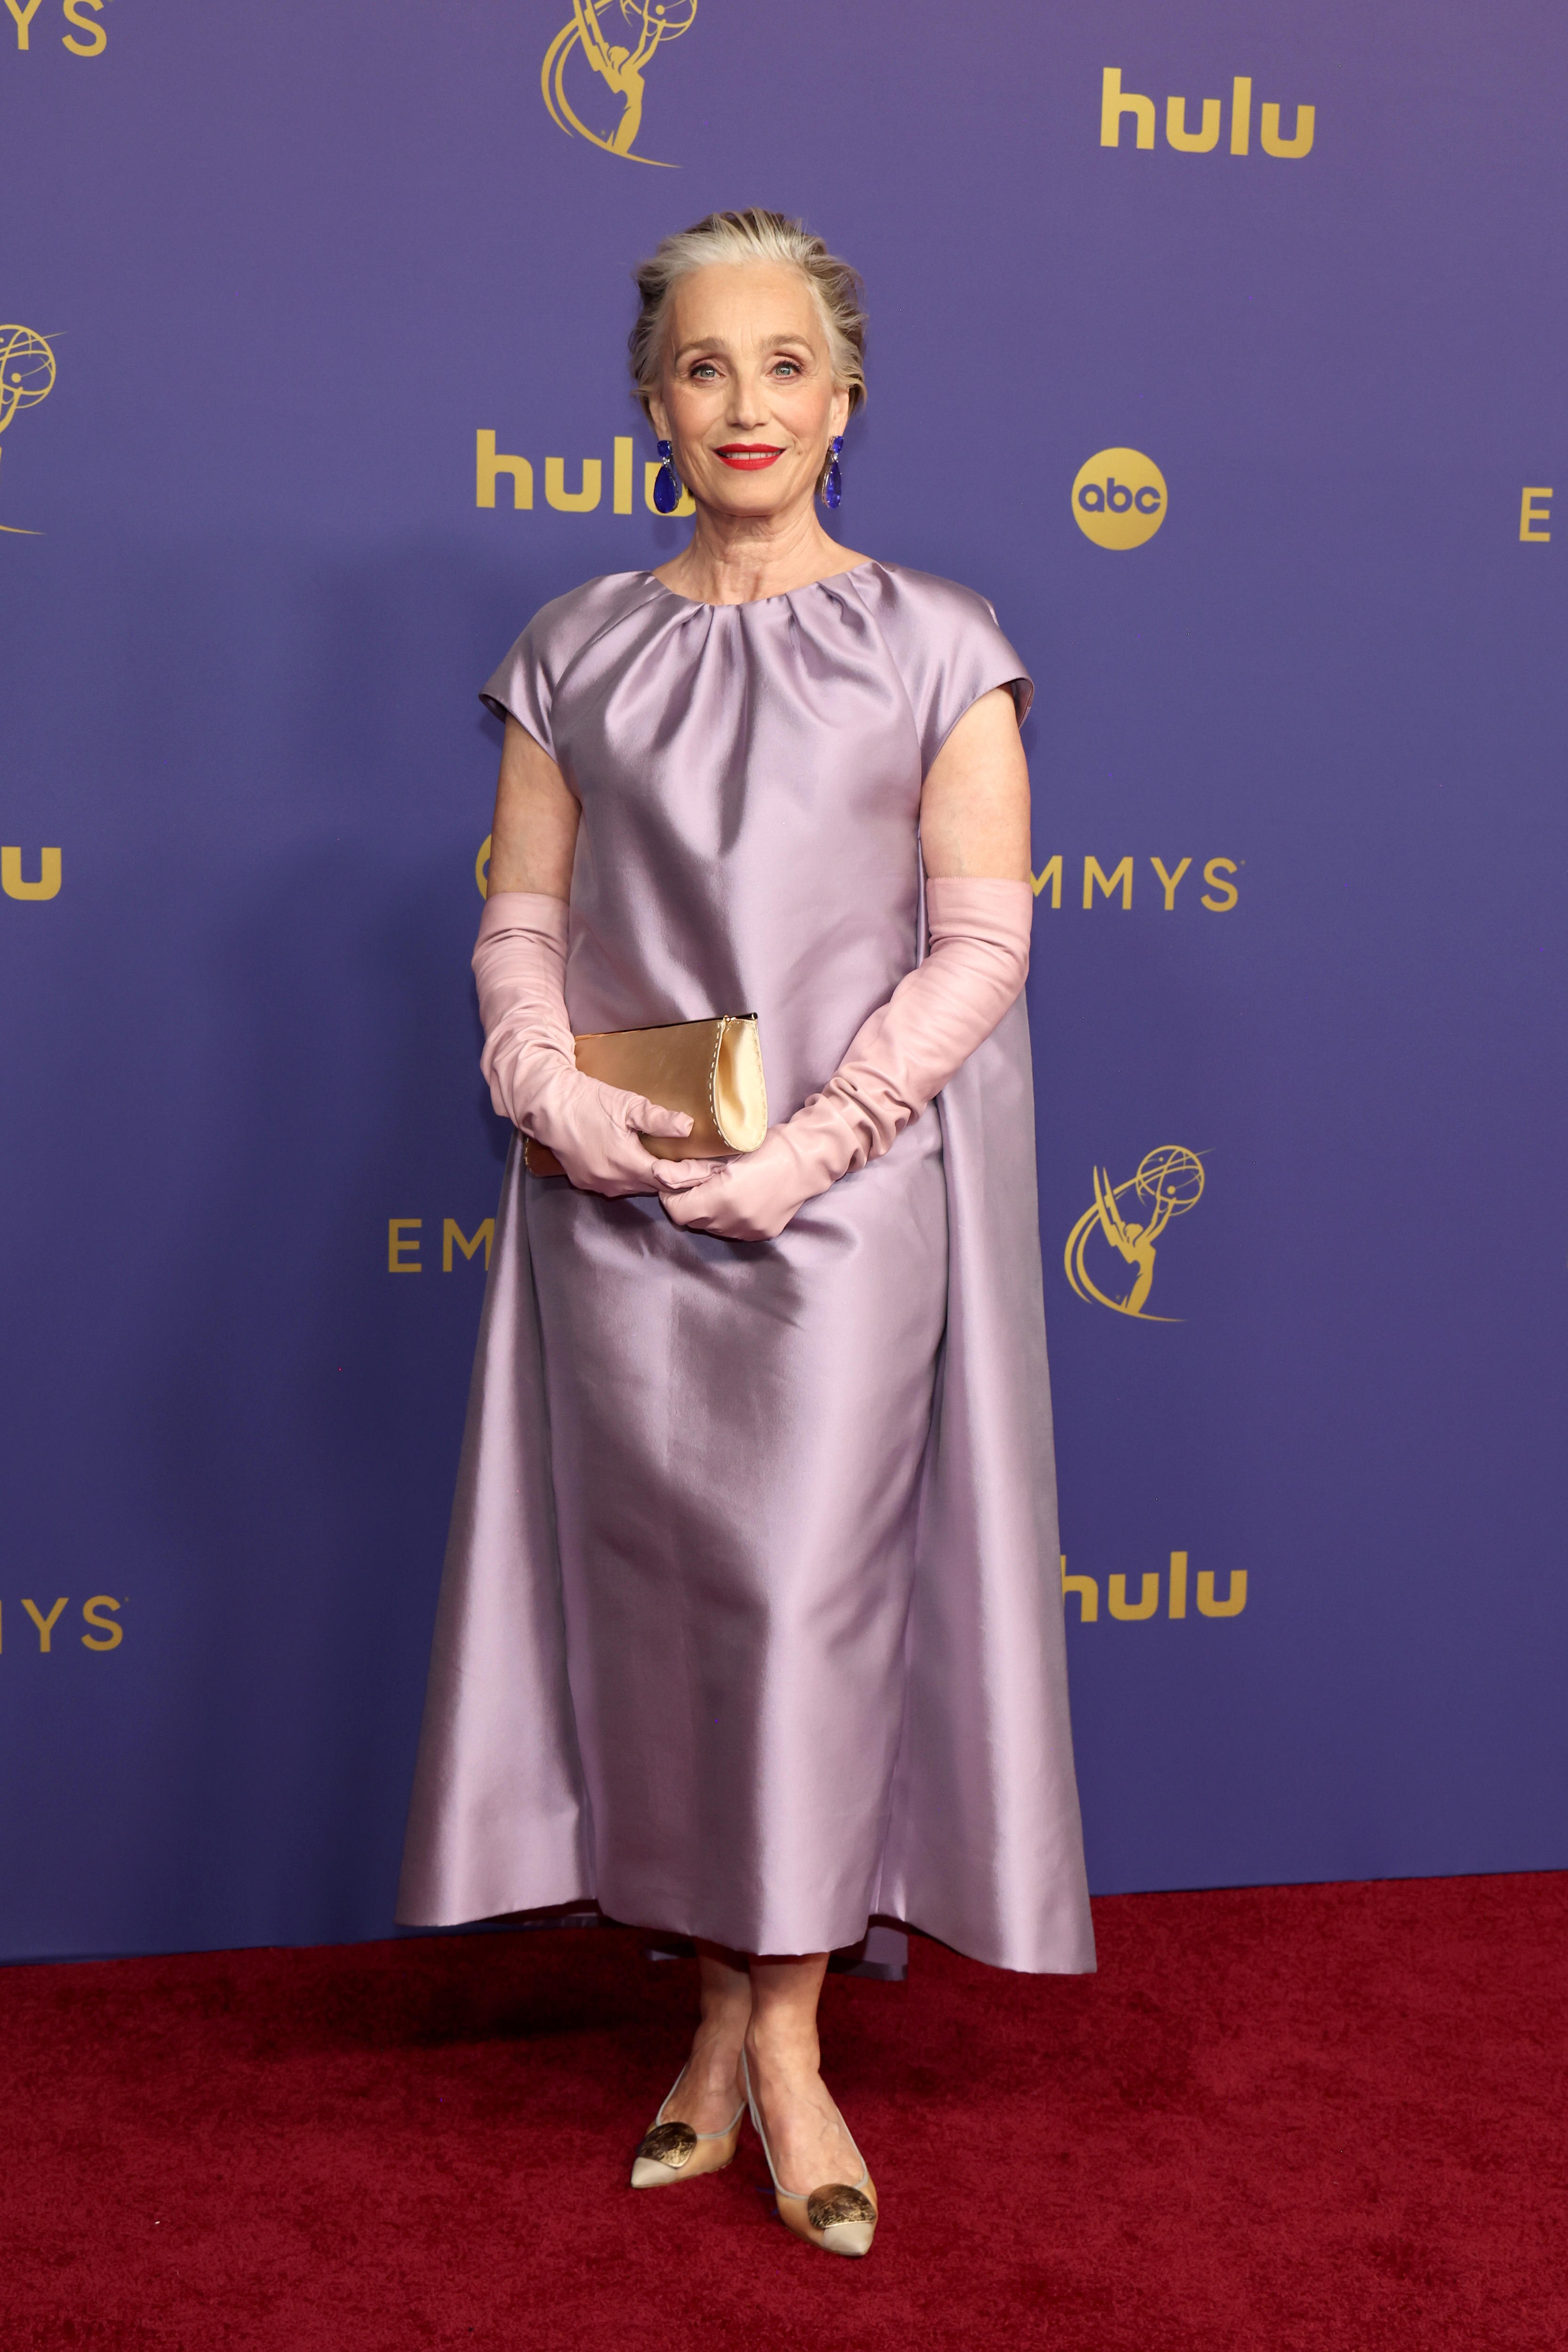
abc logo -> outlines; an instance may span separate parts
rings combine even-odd
[[[1072,512],[1081,530],[1100,547],[1123,551],[1144,543],[1159,530],[1166,512],[1166,486],[1159,468],[1142,453],[1122,446],[1100,451],[1088,460],[1079,471],[1072,487]]]

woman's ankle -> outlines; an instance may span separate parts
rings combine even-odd
[[[820,2044],[814,2022],[806,2026],[793,2019],[759,2019],[753,2011],[745,2032],[745,2053],[752,2070],[791,2078],[820,2073]]]
[[[689,2065],[694,2076],[712,2086],[738,2082],[744,2032],[743,2021],[704,2017],[696,2027]]]

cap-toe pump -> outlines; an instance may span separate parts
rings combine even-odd
[[[829,2183],[806,2192],[790,2192],[781,2184],[750,2077],[748,2062],[742,2053],[742,2070],[747,2105],[767,2161],[781,2219],[799,2238],[827,2252],[857,2259],[870,2252],[879,2217],[874,2184],[857,2147],[856,2155],[862,2168],[856,2184]]]
[[[742,2099],[729,2125],[721,2133],[700,2134],[684,2121],[665,2121],[665,2112],[688,2071],[684,2065],[636,2152],[629,2180],[635,2189],[651,2189],[695,2179],[725,2168],[735,2156],[747,2103]]]

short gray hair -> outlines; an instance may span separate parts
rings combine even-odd
[[[715,262],[764,261],[795,266],[808,280],[824,325],[836,385],[848,393],[851,415],[866,399],[864,289],[858,274],[797,220],[773,211],[754,209],[710,214],[687,230],[667,236],[634,273],[642,303],[628,341],[631,373],[646,414],[662,366],[662,329],[669,294],[679,278]]]

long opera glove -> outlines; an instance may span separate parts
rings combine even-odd
[[[663,1202],[666,1214],[678,1225],[737,1242],[775,1239],[804,1202],[888,1150],[905,1125],[919,1116],[994,1027],[1020,992],[1026,976],[1033,895],[1029,883],[992,878],[928,878],[926,898],[930,947],[925,961],[900,982],[889,1000],[865,1021],[830,1082],[789,1120],[771,1129],[756,1151],[721,1164],[695,1188]]]
[[[487,899],[472,960],[485,1037],[480,1065],[497,1112],[553,1152],[574,1186],[614,1197],[656,1193],[700,1181],[706,1163],[661,1161],[647,1152],[639,1134],[682,1137],[691,1132],[690,1118],[581,1075],[575,1065],[574,1038],[563,997],[569,911],[564,902],[543,894],[500,891]]]

